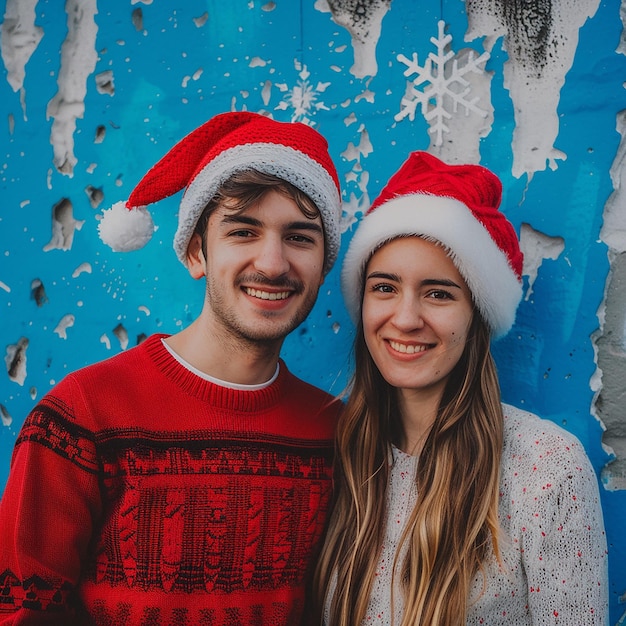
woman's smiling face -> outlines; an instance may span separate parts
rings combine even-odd
[[[471,294],[464,280],[444,248],[436,243],[414,236],[394,239],[376,251],[366,266],[362,316],[365,341],[373,359],[386,381],[403,392],[434,394],[441,398],[447,379],[463,353],[473,314],[473,306]]]

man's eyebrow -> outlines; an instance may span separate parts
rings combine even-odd
[[[225,215],[222,219],[222,223],[231,224],[246,224],[252,226],[262,226],[262,222],[258,219],[243,215],[237,214],[233,214],[229,215]]]
[[[287,229],[290,230],[303,230],[314,231],[323,234],[323,230],[320,224],[312,221],[295,221],[288,224]]]
[[[258,227],[263,227],[263,222],[255,218],[245,215],[233,214],[231,215],[225,215],[222,219],[222,224],[243,224]],[[322,226],[313,221],[303,220],[290,222],[286,225],[285,230],[303,230],[312,231],[323,234]]]

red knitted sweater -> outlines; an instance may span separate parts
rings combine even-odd
[[[70,375],[44,397],[27,418],[15,447],[10,476],[0,506],[0,623],[195,625],[214,626],[299,624],[302,614],[307,571],[324,527],[331,489],[332,436],[340,405],[327,394],[292,376],[282,362],[277,380],[262,391],[236,391],[207,382],[180,365],[162,345],[163,335],[154,335],[135,348]]]

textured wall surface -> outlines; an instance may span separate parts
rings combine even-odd
[[[178,196],[150,208],[158,230],[144,250],[126,254],[112,253],[97,237],[100,211],[125,198],[148,168],[178,140],[218,111],[248,110],[311,124],[328,138],[343,188],[343,251],[361,214],[411,150],[426,149],[451,162],[480,162],[500,175],[505,188],[503,207],[520,235],[525,254],[523,299],[513,332],[494,345],[505,400],[559,423],[581,439],[599,476],[610,550],[611,624],[626,623],[626,539],[622,530],[626,517],[626,200],[622,186],[626,181],[626,41],[620,0],[346,0],[252,0],[164,2],[73,0],[7,0],[1,3],[0,161],[0,344],[5,366],[0,375],[0,493],[8,474],[11,452],[24,417],[40,397],[68,372],[132,346],[152,332],[175,332],[199,314],[204,288],[189,277],[172,251]],[[327,278],[313,313],[288,339],[282,354],[296,374],[334,393],[340,393],[349,375],[353,331],[338,291],[338,266]]]

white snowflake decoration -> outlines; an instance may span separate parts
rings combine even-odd
[[[310,116],[318,110],[330,110],[322,101],[318,101],[318,97],[326,90],[330,83],[326,83],[318,82],[315,88],[309,81],[310,73],[307,69],[307,65],[303,65],[295,59],[294,64],[295,68],[299,71],[297,84],[290,89],[286,84],[276,84],[276,87],[285,94],[282,100],[274,109],[281,110],[293,109],[291,117],[291,122],[301,122],[311,126],[315,125]]]
[[[457,113],[459,104],[464,110],[467,116],[471,111],[485,117],[489,114],[477,105],[478,97],[471,98],[471,86],[464,76],[469,73],[482,73],[486,62],[490,56],[486,51],[478,57],[473,50],[467,57],[467,62],[460,68],[455,53],[448,49],[453,36],[445,34],[445,23],[442,19],[438,24],[438,37],[429,39],[437,49],[437,54],[430,53],[423,67],[418,64],[417,53],[413,53],[412,60],[401,54],[397,55],[397,60],[406,65],[404,76],[417,75],[407,87],[407,91],[401,101],[401,111],[394,116],[395,121],[400,121],[408,116],[410,121],[414,120],[417,104],[421,105],[422,114],[430,126],[429,132],[436,135],[434,146],[441,146],[443,142],[443,134],[450,131],[445,122]],[[452,100],[452,112],[444,108],[448,98]],[[417,88],[426,83],[422,91]]]

